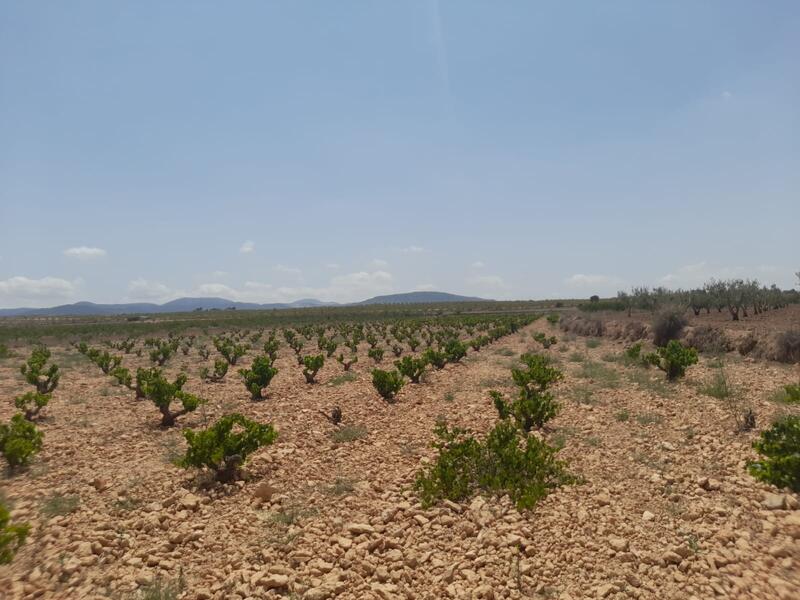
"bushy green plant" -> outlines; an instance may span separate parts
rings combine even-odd
[[[51,355],[50,351],[44,346],[39,346],[34,348],[28,361],[20,367],[20,371],[28,383],[36,387],[36,391],[41,394],[48,394],[53,392],[57,386],[60,378],[59,367],[55,364],[46,367],[48,361]]]
[[[499,495],[508,494],[520,509],[531,508],[552,489],[574,480],[566,471],[564,463],[556,458],[556,450],[534,436],[524,436],[510,421],[501,421],[493,428],[482,442],[475,438],[469,431],[458,428],[449,429],[445,424],[437,425],[435,432],[438,439],[433,445],[438,451],[438,456],[432,464],[418,473],[415,484],[423,506],[428,507],[443,499],[457,502],[467,499],[475,493],[481,491]]]
[[[122,356],[111,355],[108,351],[102,351],[94,360],[95,364],[100,367],[104,374],[108,375],[122,363]]]
[[[175,344],[166,340],[151,339],[147,345],[152,347],[149,356],[151,361],[159,366],[163,366],[173,355],[177,348]]]
[[[307,383],[311,384],[315,383],[315,379],[318,372],[324,365],[324,356],[320,354],[318,355],[314,355],[304,356],[302,363],[304,367],[302,371]]]
[[[212,373],[207,366],[200,369],[200,374],[201,378],[207,381],[216,382],[222,381],[227,373],[229,368],[229,364],[227,360],[223,359],[216,359],[214,362],[214,369]]]
[[[647,355],[646,360],[666,373],[667,380],[674,380],[684,376],[687,368],[692,365],[698,363],[698,358],[697,351],[693,348],[685,346],[676,340],[670,340],[666,346],[658,347],[655,352]]]
[[[272,362],[268,356],[263,355],[254,358],[253,362],[250,369],[240,369],[238,372],[242,378],[246,387],[250,393],[252,400],[258,400],[263,398],[263,389],[267,387],[279,370],[273,366]]]
[[[419,383],[421,377],[424,372],[427,365],[427,360],[423,357],[404,356],[403,358],[394,362],[395,366],[400,373],[410,379],[412,383]]]
[[[546,320],[552,325],[556,325],[559,321],[561,316],[557,313],[553,313],[548,315],[547,314]]]
[[[554,336],[547,336],[542,332],[538,332],[533,335],[534,340],[538,342],[546,349],[557,343],[557,338]]]
[[[228,482],[235,480],[239,475],[239,471],[249,455],[259,448],[271,444],[275,441],[277,434],[272,425],[255,422],[236,412],[222,417],[211,426],[203,430],[187,430],[183,432],[188,446],[186,454],[180,461],[182,467],[207,468],[214,472],[217,481]]]
[[[174,382],[170,383],[163,375],[160,370],[155,369],[146,385],[145,393],[147,398],[151,400],[159,409],[162,415],[161,425],[165,427],[174,426],[177,418],[196,409],[204,401],[196,396],[183,391],[182,388],[187,379],[185,374],[179,374]],[[182,408],[174,411],[170,408],[174,401],[180,402]]]
[[[133,388],[132,381],[133,379],[129,369],[122,367],[117,367],[110,373],[116,380],[119,384],[129,388]]]
[[[783,387],[785,394],[785,403],[790,404],[800,404],[800,384],[789,384]]]
[[[623,362],[627,365],[631,366],[632,365],[648,366],[650,365],[645,356],[642,355],[642,342],[637,342],[633,344],[623,352]]]
[[[379,347],[370,347],[367,353],[369,358],[371,358],[375,364],[380,363],[383,359],[384,353],[384,349]]]
[[[443,369],[447,363],[447,355],[442,351],[435,350],[432,348],[428,348],[423,354],[423,358],[430,364],[438,370]]]
[[[10,564],[17,551],[24,543],[29,532],[29,526],[25,524],[12,523],[10,513],[6,506],[0,502],[0,565]]]
[[[452,338],[446,341],[442,349],[446,357],[447,362],[454,363],[460,362],[467,354],[467,349],[466,345],[456,338]]]
[[[0,425],[0,450],[11,469],[26,465],[34,455],[41,450],[44,434],[37,429],[35,425],[29,421],[21,414],[17,413],[11,419],[9,423]]]
[[[47,405],[51,399],[51,395],[31,391],[15,398],[14,404],[17,409],[24,411],[24,418],[30,421],[34,420],[38,415],[41,409]]]
[[[248,349],[246,345],[236,343],[232,338],[220,338],[213,339],[216,348],[225,359],[229,365],[234,366],[237,364],[239,358],[243,357],[246,353]]]
[[[490,394],[501,419],[513,418],[519,428],[527,433],[533,428],[540,428],[558,413],[558,405],[549,389],[555,383],[563,378],[563,373],[550,365],[550,360],[544,356],[532,354],[523,354],[520,359],[525,364],[524,368],[512,368],[512,377],[517,389],[517,396],[508,401],[500,392],[492,390]]]
[[[337,358],[337,360],[342,366],[344,371],[349,371],[353,364],[357,363],[358,359],[357,355],[353,354],[348,358],[345,358],[344,354],[340,354]]]
[[[136,374],[135,385],[136,399],[142,399],[147,397],[147,391],[150,381],[160,373],[160,369],[154,368],[138,368]]]
[[[379,369],[372,369],[372,381],[373,385],[382,398],[390,402],[394,400],[396,395],[404,385],[403,377],[400,372],[395,370],[391,371],[386,371]]]
[[[753,446],[762,458],[756,461],[751,462],[748,466],[750,472],[755,478],[779,487],[785,487],[795,492],[800,492],[800,416],[792,415],[787,415],[776,421],[771,428],[762,432],[760,438],[754,441]]]

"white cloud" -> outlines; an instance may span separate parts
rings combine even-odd
[[[342,266],[337,263],[328,263],[325,265],[327,269],[333,270],[339,270],[341,267]]]
[[[401,249],[401,252],[407,254],[417,254],[425,252],[425,248],[420,246],[412,245]]]
[[[505,288],[506,284],[502,277],[495,275],[478,275],[467,278],[467,284],[490,287]]]
[[[731,99],[733,95],[731,92],[726,90],[727,91],[723,91],[721,95],[722,99],[726,101]]]
[[[247,254],[252,253],[255,249],[255,245],[253,241],[244,241],[239,250],[241,254]]]
[[[222,297],[231,300],[238,300],[238,292],[228,285],[219,283],[206,283],[198,286],[194,295],[205,297]]]
[[[302,298],[314,298],[326,301],[348,302],[362,300],[375,295],[386,293],[392,290],[393,278],[390,273],[380,270],[370,272],[364,271],[340,275],[332,277],[328,285],[319,287],[309,286],[285,286],[275,287],[271,284],[253,281],[246,281],[241,289],[218,283],[208,283],[199,285],[191,294],[197,296],[220,296],[231,300],[263,303],[288,302]]]
[[[472,263],[471,267],[475,269],[481,269],[485,267],[485,263],[482,261],[476,261]]]
[[[128,299],[147,301],[155,302],[158,301],[162,302],[173,298],[180,295],[161,282],[150,281],[143,278],[139,278],[129,282],[128,287]]]
[[[388,267],[388,262],[382,259],[376,259],[378,258],[372,260],[372,265],[378,268],[384,268]]]
[[[564,280],[567,285],[575,287],[583,287],[600,286],[617,285],[623,283],[618,278],[606,275],[598,274],[582,274],[578,273],[571,276]]]
[[[105,257],[107,253],[105,249],[94,247],[81,246],[64,249],[63,254],[70,258],[74,258],[80,260],[90,260]]]
[[[37,305],[47,305],[55,301],[64,300],[75,296],[81,280],[70,281],[60,278],[46,276],[39,279],[34,279],[22,276],[15,276],[5,280],[0,280],[0,300],[4,305],[11,306],[19,303],[32,301]]]
[[[278,264],[273,267],[273,270],[280,273],[289,274],[295,276],[302,276],[302,271],[298,268],[290,267],[280,264]]]
[[[220,270],[218,270],[211,273],[212,277],[216,278],[220,278],[228,276],[228,272]]]
[[[432,291],[436,290],[436,286],[434,284],[428,283],[426,284],[420,284],[416,286],[415,285],[415,290],[418,291]]]

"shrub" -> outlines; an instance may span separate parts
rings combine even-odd
[[[546,319],[551,325],[555,325],[559,322],[560,316],[560,315],[556,313],[552,313],[552,314],[547,315]]]
[[[491,430],[483,442],[479,441],[466,430],[457,428],[449,429],[441,423],[435,430],[438,440],[433,445],[439,453],[435,461],[416,475],[415,488],[419,493],[423,506],[428,507],[443,499],[459,502],[468,498],[478,491],[483,491],[498,495],[508,494],[520,509],[531,508],[551,490],[574,479],[566,473],[564,463],[556,459],[556,450],[534,436],[523,436],[511,422],[502,421]]]
[[[235,343],[234,341],[228,338],[214,338],[214,346],[231,366],[235,366],[240,358],[246,354],[248,348],[244,345]]]
[[[370,347],[367,353],[369,358],[371,358],[374,362],[376,364],[380,363],[383,360],[384,352],[383,348],[377,347]]]
[[[133,379],[129,369],[122,367],[116,367],[110,374],[116,379],[117,383],[126,387],[132,388]]]
[[[315,378],[318,372],[324,366],[324,356],[320,354],[318,355],[311,355],[303,357],[302,362],[304,367],[302,371],[307,383],[311,384],[315,383]]]
[[[187,379],[185,374],[179,374],[175,381],[171,383],[165,378],[159,369],[153,369],[145,388],[146,397],[153,401],[162,414],[161,426],[165,427],[174,426],[177,418],[196,409],[204,401],[196,396],[183,391],[182,388]],[[171,404],[175,401],[181,402],[182,408],[176,411],[171,410]]]
[[[698,357],[695,349],[683,346],[679,341],[672,340],[665,346],[657,348],[655,352],[647,355],[646,360],[660,369],[665,372],[668,380],[674,380],[684,376],[687,368],[692,365],[698,363]]]
[[[51,398],[51,394],[43,394],[31,391],[17,397],[14,402],[16,409],[24,411],[24,418],[30,421],[35,419],[38,415],[41,409],[46,406]]]
[[[789,384],[783,387],[785,394],[785,403],[790,404],[800,404],[800,384]]]
[[[778,335],[776,342],[777,349],[776,358],[779,362],[790,363],[800,362],[800,331],[787,331]]]
[[[686,337],[686,342],[699,351],[714,354],[722,354],[727,352],[731,349],[731,345],[723,332],[717,328],[705,325],[693,327]]]
[[[150,360],[159,366],[163,366],[166,362],[174,353],[176,348],[173,344],[164,340],[158,340],[152,339],[148,345],[153,347],[149,354]]]
[[[187,430],[183,432],[188,446],[186,454],[180,461],[182,467],[207,468],[214,472],[216,480],[222,482],[230,482],[239,477],[239,471],[249,455],[262,446],[271,445],[278,436],[271,424],[263,425],[246,418],[240,414],[234,413],[222,417],[211,426],[204,430]]]
[[[410,356],[406,356],[399,360],[395,361],[394,364],[399,372],[410,379],[412,383],[419,383],[421,377],[424,372],[428,362],[423,357],[417,358]]]
[[[343,371],[349,371],[352,365],[358,362],[358,357],[354,354],[347,360],[342,353],[337,357],[337,361],[343,366]]]
[[[138,368],[136,375],[135,390],[137,399],[141,399],[147,397],[147,393],[148,385],[156,375],[160,373],[160,370],[156,368]]]
[[[444,352],[435,350],[429,347],[423,354],[423,358],[430,364],[438,370],[443,369],[447,362],[447,356]]]
[[[763,431],[759,439],[754,441],[753,446],[762,457],[760,460],[751,462],[748,466],[749,471],[755,478],[779,487],[785,487],[795,492],[800,492],[800,416],[788,415],[776,421],[770,429]]]
[[[0,502],[0,565],[6,564],[10,564],[15,554],[24,543],[27,537],[30,527],[26,524],[12,524],[9,510]]]
[[[56,364],[52,364],[46,369],[46,364],[51,355],[50,351],[44,346],[39,346],[33,350],[31,355],[27,362],[21,366],[20,371],[28,383],[36,387],[36,391],[41,394],[47,394],[52,393],[57,386],[60,378],[59,368]]]
[[[512,377],[518,389],[517,396],[508,402],[500,392],[492,390],[490,394],[501,419],[513,418],[520,429],[527,433],[533,428],[540,428],[558,413],[558,406],[552,394],[548,389],[551,385],[563,378],[563,373],[550,365],[550,360],[546,356],[525,354],[521,358],[527,368],[512,368]]]
[[[240,369],[238,372],[242,378],[246,387],[250,393],[252,400],[258,400],[263,398],[262,390],[268,386],[273,378],[279,370],[273,366],[272,362],[268,356],[263,355],[255,358],[250,369]]]
[[[102,351],[94,360],[95,364],[100,367],[104,374],[108,375],[122,363],[122,356],[116,356],[112,355],[107,351]]]
[[[215,382],[219,382],[223,380],[227,373],[229,368],[229,364],[227,360],[223,359],[215,359],[213,372],[209,371],[208,367],[202,367],[200,374],[201,378],[207,381]]]
[[[548,337],[542,332],[538,332],[534,334],[533,339],[538,342],[546,349],[547,349],[558,342],[555,336]]]
[[[392,402],[396,395],[404,385],[403,377],[400,372],[395,370],[391,371],[386,371],[378,369],[372,369],[372,381],[373,385],[383,399]]]
[[[280,347],[280,342],[275,337],[274,331],[272,332],[267,340],[264,344],[263,349],[265,354],[270,357],[273,362],[277,359],[277,353]]]
[[[646,361],[644,356],[642,354],[642,344],[638,342],[632,345],[623,352],[623,362],[627,365],[644,365],[649,366],[650,363]]]
[[[22,414],[18,413],[13,416],[8,424],[0,424],[0,450],[11,469],[28,464],[31,458],[41,450],[43,437],[43,433],[37,429],[35,425],[24,418]]]
[[[456,338],[451,338],[444,344],[443,351],[446,357],[447,362],[454,363],[458,363],[461,359],[465,357],[467,353],[467,349],[466,345]]]
[[[669,310],[659,313],[654,319],[652,327],[654,345],[659,346],[665,346],[668,342],[678,339],[682,330],[686,326],[686,321],[682,314],[676,311]]]

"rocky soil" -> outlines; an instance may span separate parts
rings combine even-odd
[[[757,598],[800,599],[800,512],[797,497],[754,481],[745,470],[757,432],[736,433],[729,403],[700,392],[718,368],[718,360],[704,356],[681,383],[667,385],[655,371],[623,365],[618,359],[624,343],[605,339],[596,342],[563,334],[542,320],[429,377],[423,385],[406,385],[394,406],[384,403],[372,389],[365,349],[351,381],[335,381],[342,368],[332,360],[322,368],[319,385],[306,385],[291,352],[283,349],[267,401],[253,403],[234,371],[220,384],[202,384],[197,376],[198,356],[178,356],[167,365],[173,373],[185,366],[191,375],[187,389],[209,399],[208,406],[181,419],[175,431],[160,430],[157,408],[119,387],[76,351],[64,347],[53,352],[64,373],[43,423],[45,447],[28,472],[0,480],[14,518],[31,523],[32,535],[11,566],[0,567],[0,598],[136,598],[157,583],[181,585],[181,599],[301,598],[305,599],[476,598]],[[416,471],[434,455],[429,446],[437,419],[486,432],[497,419],[487,390],[510,386],[509,368],[521,352],[540,349],[531,334],[541,330],[556,333],[560,343],[548,351],[567,375],[556,391],[563,409],[545,433],[583,482],[557,490],[531,511],[519,513],[506,498],[477,497],[463,505],[447,503],[423,510],[411,490]],[[260,450],[247,465],[248,481],[225,487],[207,486],[203,478],[170,463],[183,450],[182,427],[198,427],[233,409],[274,424],[280,434],[276,445]],[[721,360],[739,401],[756,409],[759,430],[786,407],[769,400],[773,390],[796,379],[796,367],[728,355]],[[20,356],[0,361],[0,418],[14,413],[9,401],[26,388],[17,372]],[[345,427],[336,432],[320,413],[341,406]],[[132,368],[145,361],[129,355],[124,364]]]

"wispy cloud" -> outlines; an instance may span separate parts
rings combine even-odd
[[[140,277],[129,282],[128,287],[128,298],[134,300],[138,300],[156,302],[160,302],[171,299],[179,295],[165,284],[155,281],[150,281]]]
[[[603,286],[612,285],[618,285],[622,283],[620,279],[612,276],[600,274],[583,274],[579,273],[571,276],[564,280],[564,283],[570,286],[577,287]]]
[[[240,247],[239,251],[243,254],[248,254],[254,252],[255,248],[255,242],[247,240]]]
[[[5,280],[0,280],[0,301],[7,306],[21,302],[34,301],[38,303],[49,301],[62,300],[73,297],[77,291],[80,280],[70,281],[60,278],[48,276],[37,279],[20,276],[15,276]]]
[[[384,268],[388,267],[389,263],[385,260],[376,258],[372,260],[372,265],[379,268]]]
[[[482,261],[476,261],[471,264],[471,268],[477,269],[481,269],[485,267],[485,263]]]
[[[467,278],[466,283],[473,285],[489,287],[503,288],[507,287],[506,283],[503,278],[497,275],[476,275]]]
[[[412,245],[400,249],[403,254],[417,254],[425,252],[425,248],[420,246]]]
[[[273,270],[280,273],[287,274],[295,276],[301,276],[302,274],[301,269],[293,267],[286,266],[281,264],[278,264],[273,267]]]
[[[95,247],[80,246],[78,247],[72,247],[64,250],[63,254],[68,257],[80,260],[90,260],[105,257],[107,254],[106,250],[101,248]]]

